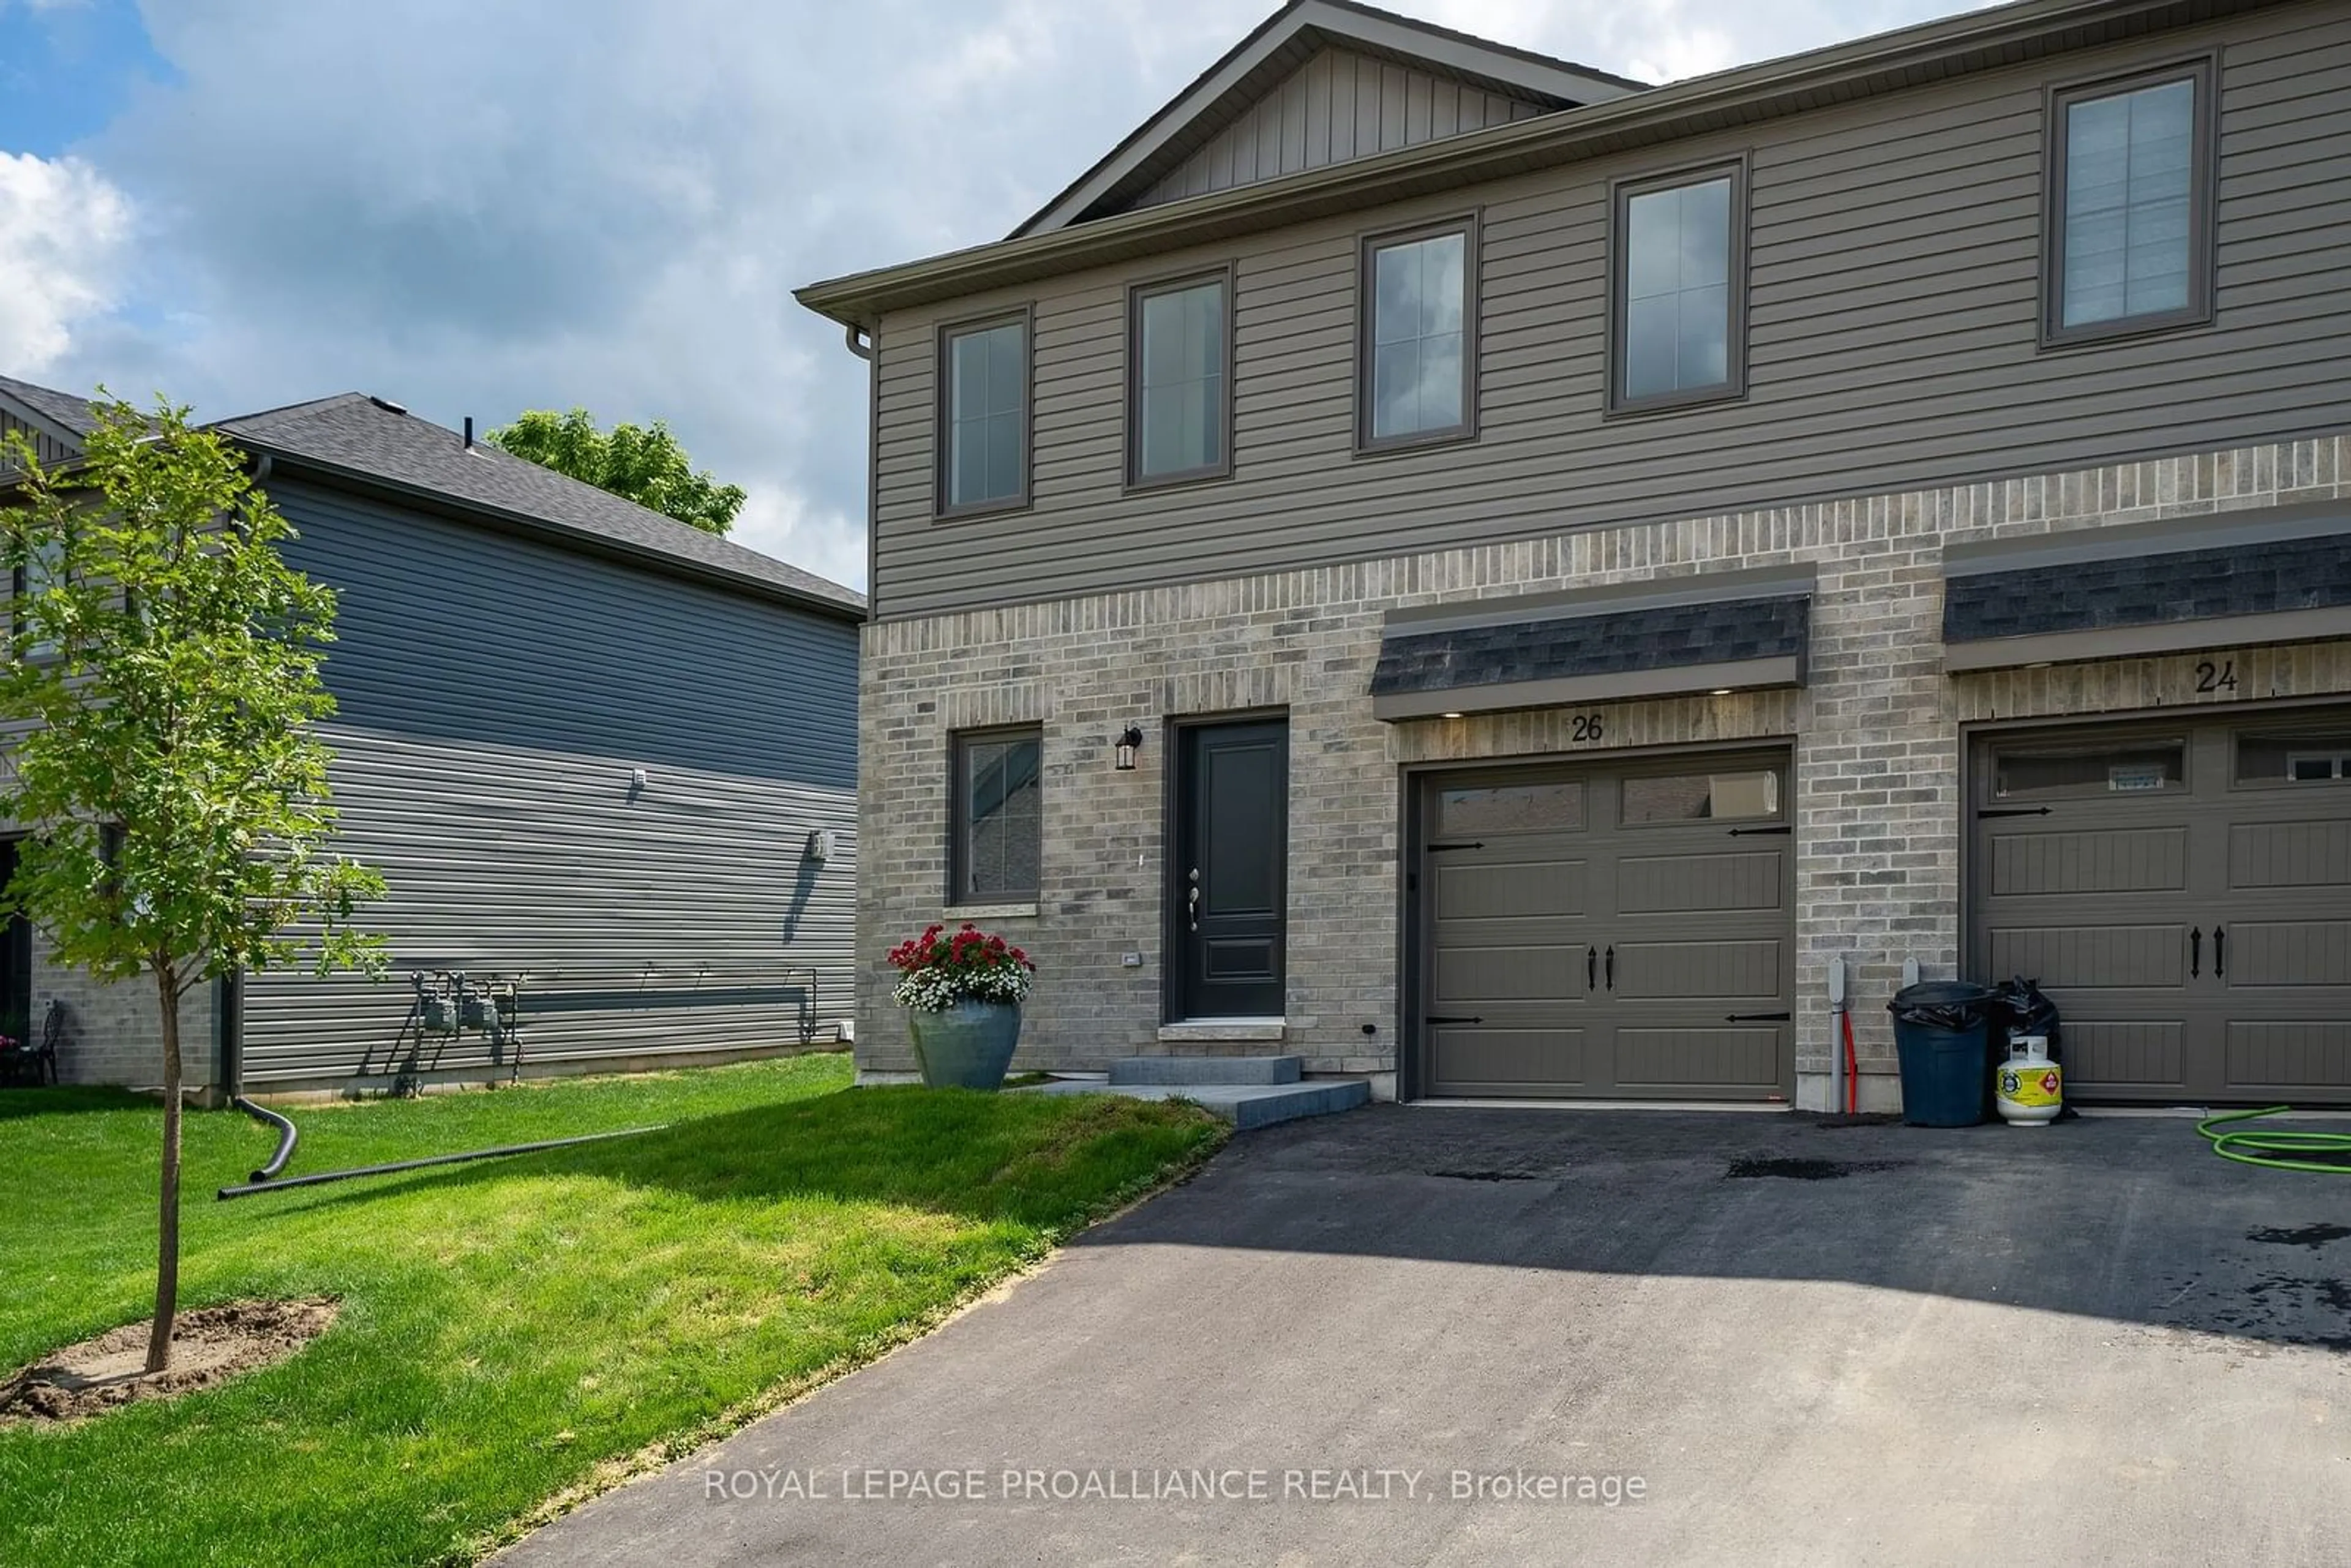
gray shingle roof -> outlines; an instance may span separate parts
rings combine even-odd
[[[87,399],[0,375],[0,393],[21,402],[57,424],[78,434],[88,434],[96,423],[91,404]]]
[[[1975,642],[2011,636],[2087,631],[2351,605],[2351,537],[2330,535],[1953,576],[1947,584],[1943,635],[1948,643]]]
[[[1801,655],[1808,640],[1809,596],[1783,595],[1577,614],[1503,624],[1390,635],[1384,638],[1370,691],[1375,696]]]
[[[468,449],[458,434],[364,394],[351,392],[214,422],[213,425],[246,448],[350,479],[431,493],[475,511],[515,518],[562,536],[784,595],[820,610],[861,619],[867,601],[852,589],[659,514],[619,497],[480,443]],[[74,395],[0,376],[0,392],[79,435],[95,424],[92,404]]]
[[[588,538],[672,559],[721,576],[782,590],[795,597],[862,613],[863,595],[794,566],[679,522],[598,488],[477,442],[470,450],[456,433],[356,392],[219,422],[216,426],[244,446],[435,494],[491,510],[533,519]]]

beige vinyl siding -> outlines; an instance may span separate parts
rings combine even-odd
[[[1524,538],[1579,528],[2064,468],[2350,426],[2351,183],[2351,7],[2328,0],[2072,55],[1248,238],[886,319],[879,331],[876,613],[893,617]],[[2037,348],[2043,132],[2046,85],[2167,61],[2222,46],[2216,326],[2048,351]],[[1607,181],[1698,164],[1743,152],[1753,157],[1748,397],[1731,403],[1604,419]],[[1466,446],[1353,455],[1354,267],[1363,233],[1481,209],[1480,438]],[[1131,281],[1230,260],[1237,264],[1234,478],[1151,496],[1123,492],[1123,290]],[[962,525],[931,520],[932,329],[940,318],[1033,299],[1037,315],[1033,507],[1018,517]]]
[[[1530,117],[1545,111],[1541,105],[1344,49],[1326,47],[1137,198],[1133,205],[1142,207],[1232,188]]]

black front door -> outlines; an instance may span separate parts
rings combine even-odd
[[[1286,905],[1287,727],[1281,720],[1186,727],[1178,732],[1175,849],[1171,870],[1174,941],[1172,1011],[1178,1019],[1282,1018]]]
[[[31,1018],[31,951],[29,925],[20,915],[9,914],[0,917],[0,1033],[30,1045],[34,1021]],[[17,866],[16,840],[0,840],[0,891],[5,891]]]

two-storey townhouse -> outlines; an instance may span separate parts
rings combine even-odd
[[[1832,1103],[1832,966],[1848,966],[1865,1109],[1896,1103],[1886,1000],[1905,976],[2037,977],[2063,1006],[2073,1088],[2085,1099],[2351,1103],[2351,6],[2341,0],[2030,0],[1664,87],[1637,85],[1333,0],[1294,0],[1006,240],[801,289],[871,362],[872,582],[862,679],[861,1064],[885,1074],[910,1061],[879,956],[903,932],[966,917],[1010,930],[1042,963],[1024,1059],[1074,1069],[1139,1052],[1290,1051],[1406,1097]]]
[[[322,669],[339,710],[324,723],[341,848],[383,872],[389,894],[361,917],[388,941],[388,971],[380,978],[282,969],[197,988],[183,1002],[189,1082],[222,1092],[333,1092],[714,1061],[834,1043],[850,1009],[855,866],[856,658],[864,600],[852,590],[496,449],[376,397],[349,392],[214,423],[298,533],[287,559],[339,594],[337,633]],[[103,982],[61,964],[21,915],[0,924],[0,1034],[58,1034],[56,1071],[66,1082],[153,1084],[160,1071],[160,1028],[149,987]],[[0,430],[24,432],[47,463],[76,462],[95,414],[80,397],[0,377]],[[517,990],[502,1027],[454,998],[461,976],[468,992]],[[0,879],[11,873],[25,824],[0,820]],[[19,561],[9,591],[37,589]]]

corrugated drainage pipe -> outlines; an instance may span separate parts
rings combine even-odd
[[[279,1144],[273,1156],[263,1166],[250,1174],[250,1181],[257,1184],[270,1181],[283,1171],[295,1151],[298,1141],[298,1131],[289,1119],[239,1094],[233,1096],[231,1103],[252,1117],[274,1127],[279,1133]]]

